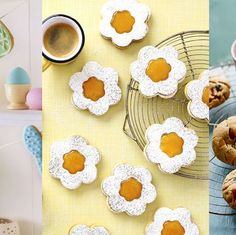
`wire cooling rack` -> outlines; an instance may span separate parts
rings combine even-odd
[[[236,169],[236,167],[224,163],[217,159],[212,149],[211,142],[212,144],[212,137],[213,131],[216,125],[231,116],[236,116],[236,69],[235,65],[231,64],[226,64],[215,68],[211,70],[214,73],[219,74],[223,73],[230,81],[231,87],[231,94],[228,100],[217,108],[212,109],[210,112],[211,121],[210,119],[210,136],[209,140],[210,140],[209,152],[210,164],[209,163],[210,173],[209,175],[210,179],[210,213],[218,215],[236,215],[236,211],[230,208],[222,196],[222,184],[227,174],[231,172],[232,170]]]
[[[186,98],[184,92],[185,85],[190,81],[199,77],[200,73],[209,68],[209,31],[190,31],[177,34],[163,41],[155,47],[160,48],[166,46],[172,46],[179,51],[179,59],[184,62],[187,68],[187,74],[185,80],[179,85],[179,89],[177,93],[173,98],[167,99],[163,99],[159,97],[147,98],[141,95],[138,89],[138,83],[131,78],[127,91],[126,108],[126,116],[123,128],[124,132],[137,143],[139,147],[143,150],[145,145],[146,145],[145,134],[146,129],[151,125],[155,123],[163,123],[165,119],[175,116],[181,119],[187,127],[195,130],[199,138],[199,142],[196,149],[197,153],[197,158],[194,164],[189,167],[183,168],[177,173],[178,175],[190,178],[199,179],[208,179],[208,166],[209,162],[208,155],[208,144],[209,138],[208,125],[206,121],[201,121],[194,119],[188,114],[187,107],[188,100]]]

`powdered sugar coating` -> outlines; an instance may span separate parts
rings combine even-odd
[[[139,40],[143,39],[146,35],[148,31],[148,27],[147,22],[150,16],[150,9],[145,5],[140,3],[136,0],[108,0],[103,6],[101,11],[102,19],[100,25],[100,31],[103,36],[111,39],[113,43],[119,47],[125,47],[132,43],[131,42],[135,40]],[[116,32],[116,30],[112,27],[111,23],[114,13],[121,11],[125,11],[125,10],[129,12],[135,18],[135,22],[132,29],[129,33],[123,33],[121,34]]]
[[[168,208],[159,208],[161,209],[157,210],[154,216],[154,222],[147,226],[146,231],[146,235],[161,235],[162,233],[164,223],[168,221],[177,221],[181,224],[185,231],[185,235],[199,235],[199,231],[197,225],[193,223],[192,224],[190,211],[184,208],[178,208],[174,210],[172,210]]]
[[[209,108],[202,100],[202,96],[205,86],[206,88],[209,84],[209,70],[205,70],[200,76],[199,79],[195,80],[192,81],[188,83],[185,89],[186,89],[186,94],[187,98],[191,101],[188,104],[188,109],[191,116],[195,118],[201,119],[205,119],[209,120]]]
[[[194,130],[192,130],[184,126],[183,122],[179,119],[175,117],[167,118],[163,124],[154,124],[149,127],[146,132],[147,145],[145,147],[144,152],[148,160],[153,163],[158,164],[159,168],[163,171],[170,174],[175,173],[179,171],[181,167],[189,165],[193,163],[196,158],[196,153],[194,148],[195,148],[198,142],[198,138]],[[183,149],[182,153],[171,158],[165,153],[160,149],[160,146],[162,135],[172,132],[174,132],[184,140]]]
[[[109,232],[103,227],[97,227],[91,228],[86,225],[78,225],[74,226],[70,231],[70,234],[68,235],[109,235]]]
[[[97,170],[96,166],[100,160],[100,156],[98,151],[94,146],[88,145],[85,139],[79,136],[74,136],[68,139],[56,142],[51,146],[51,158],[49,164],[49,172],[51,176],[60,180],[63,186],[69,189],[75,189],[79,187],[82,183],[87,184],[93,183],[97,177]],[[67,170],[63,167],[64,159],[64,155],[73,150],[80,152],[85,158],[84,168],[82,171],[78,171],[76,174],[72,174]]]
[[[147,97],[154,97],[158,95],[164,98],[168,98],[173,97],[176,93],[178,89],[178,84],[183,80],[186,73],[186,67],[184,63],[178,59],[178,53],[176,49],[170,46],[159,49],[155,47],[151,46],[146,46],[139,51],[138,60],[132,63],[130,69],[132,78],[139,83],[139,89],[142,94]],[[151,60],[155,60],[160,58],[165,59],[167,63],[171,66],[171,70],[167,79],[163,81],[153,82],[146,73],[146,70]]]
[[[118,85],[118,73],[114,69],[110,68],[105,68],[96,62],[92,61],[86,64],[83,68],[82,71],[75,74],[71,77],[69,85],[74,92],[72,98],[74,105],[78,108],[82,110],[88,109],[92,113],[98,116],[105,114],[108,110],[110,106],[116,104],[120,101],[121,97],[121,90]],[[83,83],[92,77],[95,77],[103,82],[104,84],[105,95],[96,101],[86,98],[83,93]]]
[[[146,205],[154,201],[157,195],[156,190],[154,186],[151,182],[152,178],[150,171],[144,168],[138,167],[134,167],[130,165],[126,164],[122,164],[117,166],[114,170],[114,175],[107,178],[103,181],[102,186],[103,193],[108,197],[108,204],[112,211],[117,212],[125,212],[131,216],[137,216],[143,214],[146,208]],[[130,201],[126,201],[124,197],[119,194],[120,188],[121,183],[132,177],[139,181],[142,185],[142,190],[141,197],[137,199]]]

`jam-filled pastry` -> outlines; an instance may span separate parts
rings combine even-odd
[[[139,83],[139,90],[141,94],[149,98],[157,96],[164,98],[170,98],[174,96],[178,90],[178,85],[185,77],[186,71],[186,67],[184,63],[178,59],[178,51],[174,48],[169,46],[159,49],[155,47],[151,46],[146,46],[140,50],[138,57],[136,61],[132,63],[130,69],[132,78]]]
[[[225,179],[223,183],[222,192],[223,190],[223,196],[227,203],[228,203],[230,207],[236,210],[236,170],[234,170],[228,174]]]
[[[147,169],[140,167],[134,167],[130,165],[126,164],[122,164],[117,166],[114,170],[114,174],[103,181],[102,185],[102,189],[103,193],[107,196],[108,204],[111,210],[118,213],[125,212],[131,216],[137,216],[143,214],[146,208],[146,205],[154,201],[157,195],[156,190],[154,186],[151,182],[152,181],[152,177],[151,173]]]
[[[121,90],[118,85],[118,74],[115,70],[111,68],[107,68],[103,67],[96,62],[92,61],[86,64],[83,68],[82,71],[75,74],[71,77],[70,82],[70,86],[73,91],[72,99],[73,103],[78,109],[85,110],[87,109],[93,114],[100,116],[104,114],[108,111],[110,106],[117,104],[121,98]]]
[[[184,126],[183,122],[179,118],[172,117],[165,120],[164,124],[153,124],[147,129],[146,134],[147,145],[145,146],[144,153],[147,159],[153,163],[158,165],[161,171],[172,174],[177,172],[181,169],[179,168],[188,166],[192,164],[196,158],[196,153],[195,148],[198,142],[198,137],[195,132],[195,131]]]
[[[218,124],[215,128],[213,132],[213,136],[212,147],[215,154],[218,159],[226,163],[227,164],[236,165],[236,116],[233,116]]]
[[[161,208],[156,211],[156,212],[154,216],[154,221],[146,227],[146,235],[199,235],[199,230],[196,224],[194,224],[191,220],[191,216],[190,211],[184,208],[178,208],[174,210],[172,210],[168,208]]]
[[[149,19],[151,14],[149,8],[145,5],[140,3],[136,0],[108,0],[104,5],[101,12],[102,18],[100,25],[100,31],[103,36],[108,39],[111,39],[113,43],[117,46],[122,48],[130,45],[132,41],[142,40],[146,35],[148,31],[148,27],[147,22]]]
[[[53,143],[51,147],[51,158],[49,164],[49,172],[51,176],[60,180],[63,186],[69,189],[75,189],[79,188],[81,184],[89,184],[96,180],[97,176],[97,170],[96,166],[100,160],[100,155],[97,149],[87,143],[85,139],[79,136],[73,136],[71,138]]]
[[[109,235],[109,232],[103,227],[89,227],[86,225],[77,225],[73,227],[72,227],[69,233],[69,235]]]
[[[208,105],[210,109],[211,109],[220,105],[226,101],[229,98],[230,94],[230,90],[231,88],[229,80],[226,79],[224,75],[212,76],[210,74],[209,87],[209,100]]]
[[[209,96],[210,92],[209,81],[209,70],[205,70],[199,77],[200,78],[192,81],[191,81],[186,85],[185,90],[186,97],[189,99],[188,107],[188,111],[190,115],[194,118],[199,119],[204,119],[208,120],[209,118]]]

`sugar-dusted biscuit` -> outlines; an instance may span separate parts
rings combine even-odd
[[[72,101],[75,106],[76,107],[81,110],[85,110],[88,109],[91,113],[95,115],[100,116],[104,114],[108,111],[110,106],[117,104],[120,100],[122,95],[121,89],[119,88],[118,83],[119,77],[117,72],[112,68],[107,68],[103,67],[96,62],[92,61],[86,64],[83,68],[82,71],[75,74],[71,77],[70,82],[70,86],[73,91]]]
[[[188,107],[188,111],[190,115],[194,118],[198,119],[207,120],[209,119],[209,106],[208,108],[209,100],[209,70],[205,70],[205,71],[201,73],[198,79],[191,81],[186,85],[185,90],[186,97],[189,99]]]
[[[49,167],[49,172],[51,175],[53,177],[60,180],[62,185],[70,190],[79,188],[81,184],[89,184],[95,181],[97,177],[97,169],[96,165],[100,162],[100,155],[97,149],[87,143],[85,139],[79,136],[73,136],[67,139],[53,143],[51,147]]]
[[[198,138],[194,130],[188,128],[184,126],[183,122],[179,118],[172,117],[165,120],[164,124],[153,124],[147,129],[145,134],[147,142],[144,151],[146,158],[151,162],[158,165],[161,171],[171,174],[179,171],[181,167],[185,167],[192,164],[196,158],[196,153],[195,148],[198,142]]]
[[[132,63],[130,67],[131,77],[139,83],[139,90],[141,94],[149,98],[157,96],[164,98],[170,98],[174,96],[178,90],[178,85],[185,77],[186,71],[186,67],[184,63],[178,59],[178,51],[173,47],[167,46],[169,47],[158,48],[151,46],[146,46],[141,49],[138,55],[138,59]]]
[[[130,42],[143,39],[146,35],[148,31],[148,27],[147,22],[151,14],[149,8],[145,5],[140,3],[136,0],[108,0],[103,6],[101,11],[102,19],[100,25],[100,31],[103,36],[108,39],[111,39],[113,43],[117,46],[122,48],[126,47],[132,43]]]
[[[197,225],[192,222],[191,217],[190,211],[184,208],[178,208],[174,210],[172,210],[168,208],[161,208],[156,211],[156,212],[154,216],[154,221],[146,227],[146,235],[199,235],[199,230],[197,226]]]
[[[154,201],[157,195],[156,190],[152,182],[152,176],[149,170],[142,167],[134,167],[130,165],[126,164],[119,164],[114,170],[114,174],[103,181],[102,185],[102,189],[103,193],[107,196],[108,205],[112,211],[118,213],[125,212],[131,216],[138,216],[144,213],[146,205]]]

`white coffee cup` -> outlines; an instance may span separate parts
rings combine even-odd
[[[45,67],[48,67],[51,63],[60,64],[66,64],[72,62],[81,52],[84,46],[85,40],[85,35],[82,27],[78,21],[67,15],[59,14],[57,15],[53,15],[47,18],[43,21],[42,31],[43,37],[43,41],[42,52],[44,59],[44,63]],[[78,42],[76,47],[70,54],[65,57],[57,57],[48,51],[45,46],[44,41],[44,37],[47,30],[57,24],[64,24],[68,25],[74,29],[78,36]]]
[[[235,63],[236,63],[236,40],[235,40],[232,45],[231,48],[231,54]]]

